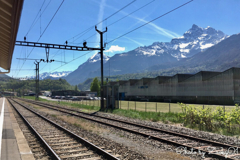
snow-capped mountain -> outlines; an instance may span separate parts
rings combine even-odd
[[[81,82],[85,81],[89,76],[91,73],[92,72],[97,70],[100,66],[101,55],[99,53],[95,53],[94,55],[89,58],[86,62],[79,66],[76,70],[71,73],[66,77],[63,79],[66,79],[71,85],[75,85],[80,83]],[[104,54],[103,55],[103,60],[105,64],[110,58]]]
[[[211,27],[203,28],[193,24],[191,28],[183,34],[183,36],[177,38],[173,38],[170,42],[155,42],[151,45],[137,48],[131,51],[119,54],[116,54],[110,58],[104,55],[104,63],[105,61],[104,70],[104,75],[115,75],[133,73],[137,73],[147,71],[153,66],[158,65],[158,69],[170,67],[169,64],[173,64],[183,59],[191,57],[200,52],[200,53],[229,37],[222,32]],[[78,84],[89,78],[93,77],[100,76],[100,54],[95,54],[90,58],[83,64],[78,67],[78,69],[73,72],[66,77],[66,80],[71,84]]]
[[[216,30],[210,27],[204,28],[196,26],[198,25],[193,24],[191,28],[187,31],[181,37],[172,39],[170,42],[155,42],[151,45],[137,48],[131,51],[124,53],[120,54],[116,54],[110,58],[106,64],[104,69],[106,74],[110,72],[110,75],[126,74],[131,73],[137,73],[141,72],[146,71],[153,66],[158,65],[161,69],[160,65],[164,65],[164,68],[169,67],[168,65],[173,62],[174,63],[182,59],[188,58],[211,47],[216,44],[229,37],[221,31]],[[95,74],[95,75],[101,71],[98,69]],[[91,75],[94,76],[94,74]]]
[[[162,72],[166,72],[174,74],[181,72],[184,73],[196,73],[203,70],[210,71],[221,71],[221,72],[228,69],[232,67],[240,67],[239,60],[240,62],[240,33],[232,35],[213,46],[209,48],[202,52],[200,52],[189,58],[185,58],[180,60],[176,63],[171,63],[163,65],[154,65],[147,69],[150,71],[159,71],[160,68]]]
[[[61,72],[52,72],[54,73],[45,72],[41,74],[39,74],[39,80],[48,79],[53,79],[64,78],[65,77],[73,71],[63,71]],[[28,77],[27,79],[35,79],[35,76],[30,76],[32,77]]]
[[[198,26],[194,24],[191,29],[190,29],[184,33],[182,37],[172,39],[171,42],[156,42],[149,46],[145,47],[140,47],[134,50],[138,53],[136,54],[141,54],[147,56],[159,56],[162,54],[170,54],[174,57],[178,59],[191,57],[192,56],[197,53],[203,51],[212,46],[227,38],[230,36],[225,35],[222,31],[216,30],[213,28],[208,26],[207,28],[203,28]]]
[[[94,63],[101,60],[101,55],[99,53],[95,53],[94,55],[90,57],[87,61],[90,63]],[[105,64],[109,59],[111,57],[109,57],[104,54],[103,55],[103,59]]]

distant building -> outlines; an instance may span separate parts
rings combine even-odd
[[[240,68],[231,68],[225,71],[219,72],[201,71],[195,74],[177,74],[173,76],[159,76],[155,78],[129,79],[131,80],[126,81],[110,82],[110,85],[119,86],[119,100],[144,100],[155,101],[178,102],[193,103],[216,104],[231,104],[240,103]]]

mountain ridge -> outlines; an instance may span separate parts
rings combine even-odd
[[[182,59],[186,59],[191,57],[198,53],[200,53],[229,37],[229,36],[220,31],[208,26],[207,28],[203,28],[193,24],[191,28],[183,34],[183,36],[177,38],[173,38],[170,42],[155,42],[151,45],[142,47],[138,47],[135,49],[124,53],[116,54],[110,58],[105,62],[104,69],[104,75],[115,75],[135,73],[139,73],[148,71],[152,71],[153,66],[159,66],[154,68],[163,69],[168,68],[168,64],[176,63]],[[88,75],[81,79],[73,79],[66,77],[66,79],[70,84],[72,83],[76,84],[84,82],[88,78],[100,76],[100,64],[91,68],[91,70],[88,70]],[[78,73],[84,74],[80,67],[84,65],[80,65],[77,72],[76,69],[72,74],[81,75]]]
[[[96,53],[94,55],[90,57],[87,61],[80,65],[75,71],[71,72],[68,76],[64,77],[71,85],[75,85],[79,84],[79,83],[84,81],[88,78],[92,71],[93,71],[100,67],[100,54]],[[109,57],[104,54],[103,56],[104,62],[105,64],[109,59],[111,57]]]
[[[141,73],[167,69],[173,68],[170,65],[174,67],[180,66],[185,62],[194,67],[195,66],[200,63],[190,63],[192,57],[197,54],[201,55],[205,51],[215,45],[223,41],[229,37],[221,31],[210,27],[203,28],[193,24],[191,28],[185,32],[182,36],[177,38],[173,38],[170,42],[155,42],[151,45],[142,47],[138,47],[130,51],[121,53],[104,59],[104,76],[111,75],[111,76],[125,74]],[[84,63],[78,67],[78,69],[74,71],[65,78],[69,83],[73,85],[81,83],[85,81],[86,79],[94,77],[99,77],[101,72],[99,60],[99,55],[97,60],[93,59],[94,55]],[[182,67],[183,69],[186,65]],[[203,66],[200,68],[204,68]]]
[[[41,74],[39,74],[39,80],[50,79],[57,79],[66,77],[66,76],[72,72],[73,71],[60,71],[62,72],[55,71],[57,72],[48,73],[50,72],[45,72]],[[29,77],[25,78],[27,79],[35,79],[35,76],[31,76]],[[24,80],[25,80],[25,79],[21,79]]]

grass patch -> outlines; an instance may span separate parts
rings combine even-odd
[[[26,99],[35,100],[35,97],[33,96],[23,96],[25,97],[20,97]],[[44,99],[43,99],[39,97],[39,101],[48,102],[48,100]]]
[[[216,133],[224,135],[231,136],[239,135],[240,129],[240,122],[239,118],[240,113],[240,109],[233,106],[220,107],[218,106],[211,106],[193,105],[189,105],[193,108],[187,110],[182,106],[178,104],[171,105],[171,111],[175,112],[169,112],[169,103],[162,104],[158,103],[150,102],[136,102],[125,101],[123,105],[123,101],[120,102],[122,107],[124,107],[120,109],[108,110],[104,111],[106,112],[135,119],[146,120],[153,121],[151,122],[156,122],[160,121],[164,123],[182,123],[185,127],[209,132]],[[99,111],[100,107],[96,106],[90,106],[95,103],[91,102],[76,102],[70,103],[72,102],[66,102],[62,101],[60,104],[56,101],[50,101],[45,99],[39,98],[40,101],[49,102],[47,103],[67,106],[69,107],[82,109],[82,111],[87,112]],[[23,98],[35,100],[35,97],[28,96]],[[199,111],[195,113],[195,106]],[[94,126],[90,126],[91,129],[94,129]],[[158,111],[156,113],[156,106]],[[152,106],[151,109],[148,107]]]
[[[182,113],[182,109],[180,105],[177,103],[156,102],[148,102],[130,101],[119,101],[119,107],[120,109],[131,110],[131,109],[134,110],[152,112],[165,112],[165,113],[170,111],[171,112],[175,112]],[[224,108],[227,111],[225,112],[229,112],[235,108],[235,106],[229,106],[221,105],[223,106],[217,105],[213,105],[195,104],[187,104],[189,105],[193,105],[197,107],[207,108],[211,108],[213,112],[215,110],[219,107],[219,106]]]
[[[169,122],[178,123],[182,123],[183,121],[182,117],[183,113],[175,113],[169,112],[171,113],[154,112],[147,112],[141,111],[129,110],[119,109],[115,109],[113,110],[109,110],[105,112],[107,112],[122,116],[128,117],[130,118],[144,120],[148,120],[156,122],[158,121]]]
[[[40,109],[40,107],[34,106],[32,107],[35,109]]]
[[[240,131],[240,108],[237,103],[233,110],[231,110],[226,112],[224,108],[220,107],[218,107],[213,111],[212,112],[213,108],[207,108],[197,107],[193,105],[188,105],[181,103],[178,104],[181,106],[184,113],[183,116],[184,121],[184,125],[190,128],[194,128],[200,130],[212,132],[230,136],[239,135]]]
[[[105,128],[100,127],[96,127],[94,123],[93,125],[92,123],[87,121],[83,119],[81,119],[74,117],[63,115],[61,116],[57,116],[57,118],[58,118],[75,126],[88,131],[91,132],[93,132],[97,134],[104,133],[109,133],[109,130]]]
[[[84,100],[83,102],[79,101],[75,102],[77,101],[71,102],[73,101],[66,102],[68,101],[60,101],[60,103],[57,101],[53,101],[45,99],[39,97],[39,101],[44,102],[46,102],[50,104],[71,107],[71,108],[75,108],[84,109],[83,111],[85,112],[92,111],[90,112],[94,111],[98,111],[100,108],[101,107],[91,105],[90,103],[86,103],[90,105],[85,105],[85,104]],[[35,97],[33,96],[25,96],[22,98],[33,100],[35,100]]]
[[[55,118],[57,117],[57,115],[53,114],[50,115]]]

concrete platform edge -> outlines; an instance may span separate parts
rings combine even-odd
[[[12,123],[12,125],[14,132],[17,142],[18,147],[21,157],[22,160],[35,160],[35,159],[24,135],[23,134],[20,128],[12,111],[12,107],[11,109],[9,102],[8,104],[8,101],[4,101],[7,102],[7,106],[9,110],[10,116]]]

